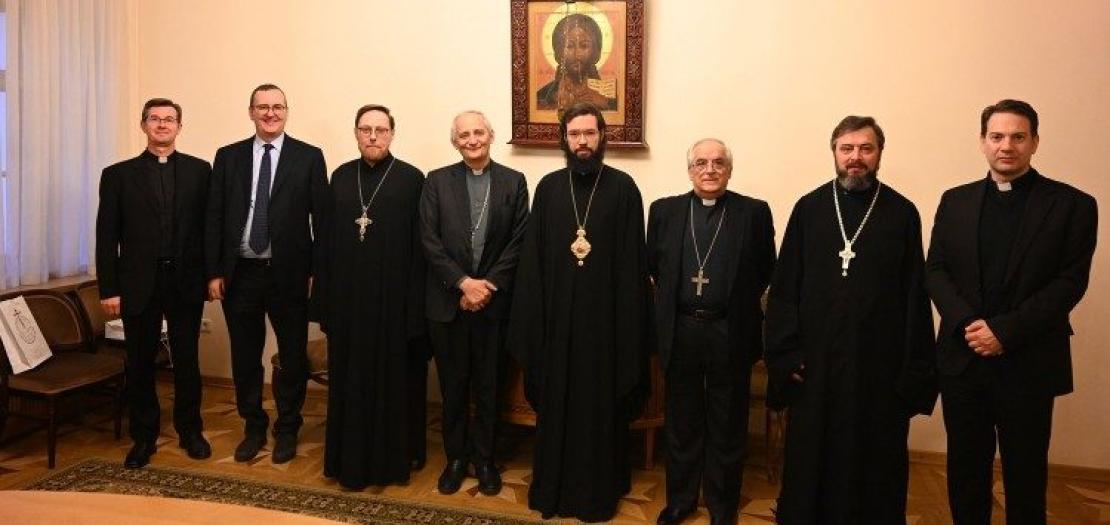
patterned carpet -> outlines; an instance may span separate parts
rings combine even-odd
[[[365,494],[347,493],[256,480],[225,475],[206,474],[183,469],[153,466],[138,470],[125,470],[118,461],[93,458],[53,473],[25,488],[29,490],[98,492],[133,495],[180,498],[249,506],[308,515],[355,524],[438,525],[458,524],[513,525],[537,522],[532,520],[465,509],[436,506]]]

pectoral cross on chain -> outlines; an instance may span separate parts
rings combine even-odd
[[[691,282],[696,284],[696,296],[700,297],[702,294],[703,285],[709,284],[710,280],[704,277],[703,270],[699,268],[698,274],[690,279]]]
[[[852,249],[852,244],[846,242],[843,250],[838,253],[839,256],[842,260],[842,276],[847,278],[847,273],[851,260],[857,255]]]
[[[364,241],[364,237],[368,226],[372,223],[372,220],[368,218],[365,209],[361,216],[354,221],[359,228],[359,240],[360,242]]]

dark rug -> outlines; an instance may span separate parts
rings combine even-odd
[[[534,520],[485,512],[394,499],[381,496],[358,493],[349,494],[338,491],[267,482],[232,476],[201,473],[175,468],[150,466],[135,470],[124,469],[119,462],[93,458],[53,473],[24,488],[30,490],[95,492],[190,499],[249,506],[307,515],[345,522],[362,524],[487,525],[509,525],[539,523]]]

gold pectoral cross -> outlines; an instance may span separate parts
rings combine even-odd
[[[850,262],[857,254],[852,249],[851,243],[845,243],[844,249],[837,253],[842,260],[842,276],[846,278]]]
[[[366,211],[364,210],[361,216],[354,221],[359,228],[359,241],[362,242],[364,241],[364,237],[368,226],[373,222],[367,215]]]
[[[584,266],[584,261],[591,251],[591,246],[586,237],[586,232],[584,228],[578,228],[576,232],[576,238],[570,246],[571,253],[578,259],[576,264],[580,267]]]
[[[690,281],[696,284],[696,296],[700,297],[702,294],[703,285],[709,285],[710,279],[704,277],[703,270],[699,268],[697,275],[693,277],[691,277]]]

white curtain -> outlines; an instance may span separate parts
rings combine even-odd
[[[133,88],[136,4],[133,0],[7,0],[7,101],[8,153],[6,190],[2,195],[3,228],[0,233],[4,254],[0,267],[0,288],[38,284],[48,279],[93,272],[94,268],[94,233],[100,171],[126,151],[128,124],[137,125],[138,117],[127,106]]]

